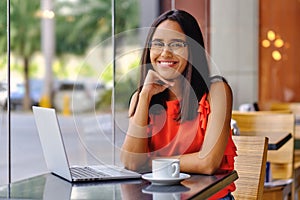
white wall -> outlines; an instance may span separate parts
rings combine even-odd
[[[211,56],[223,76],[225,76],[229,82],[232,88],[234,96],[234,109],[237,109],[240,104],[254,102],[258,100],[258,17],[258,1],[254,0],[211,0],[211,42],[210,40],[211,47]]]
[[[159,4],[158,0],[150,0],[152,1],[146,0],[140,0],[140,4],[139,2],[140,8],[140,27],[150,27],[152,23],[156,18],[159,14]]]

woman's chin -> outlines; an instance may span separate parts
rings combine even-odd
[[[176,76],[172,75],[169,74],[171,73],[159,73],[163,78],[170,81],[176,78]]]
[[[182,75],[176,71],[172,69],[170,70],[166,70],[158,71],[158,72],[164,79],[169,80],[170,80],[170,81],[175,79],[179,77],[180,76]]]

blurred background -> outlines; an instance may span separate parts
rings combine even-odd
[[[238,109],[240,105],[257,103],[264,109],[274,102],[300,102],[300,70],[298,63],[300,44],[299,38],[300,0],[294,0],[242,0],[223,1],[219,0],[125,0],[0,0],[0,7],[0,170],[0,184],[6,184],[10,178],[15,181],[47,172],[40,145],[31,108],[32,105],[56,108],[67,149],[70,162],[75,164],[94,163],[119,163],[118,150],[123,140],[127,127],[127,110],[130,97],[137,87],[139,61],[149,26],[158,15],[170,9],[183,9],[195,16],[203,32],[211,66],[212,73],[217,73],[227,78],[234,93],[234,109]]]

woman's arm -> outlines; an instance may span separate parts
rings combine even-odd
[[[232,92],[230,87],[227,83],[223,82],[216,82],[212,83],[208,98],[210,104],[211,112],[208,119],[208,122],[204,140],[203,145],[200,151],[195,153],[182,155],[180,157],[181,171],[192,173],[212,174],[216,172],[220,166],[224,153],[230,133],[230,124],[232,109]]]
[[[148,162],[148,136],[147,131],[149,112],[149,106],[152,96],[159,93],[163,91],[167,88],[173,85],[173,83],[164,79],[154,71],[150,70],[149,71],[142,89],[140,93],[135,93],[133,96],[130,105],[129,112],[131,114],[136,104],[135,112],[133,116],[129,120],[129,124],[126,136],[122,147],[121,154],[121,160],[126,168],[137,171],[149,167]],[[161,81],[165,84],[160,83]]]
[[[147,126],[148,124],[148,113],[149,101],[147,95],[140,94],[139,99],[136,92],[131,101],[129,111],[130,113],[137,100],[137,105],[136,110],[133,116],[129,120],[129,124],[127,134],[124,141],[122,148],[121,155],[121,160],[126,168],[137,171],[145,166],[142,165],[147,165],[148,155],[147,157],[148,149]]]

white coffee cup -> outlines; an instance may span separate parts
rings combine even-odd
[[[180,174],[180,166],[179,159],[172,159],[162,158],[160,159],[156,159],[152,160],[152,170],[153,178],[157,178],[161,179],[168,178],[178,178]]]

